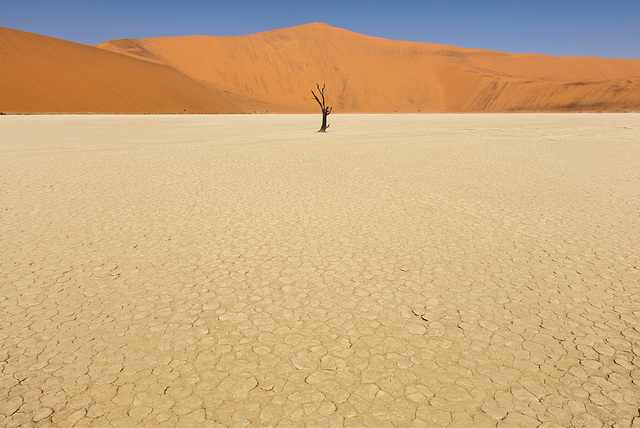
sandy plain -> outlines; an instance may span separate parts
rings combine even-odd
[[[640,167],[640,115],[591,114],[531,115],[331,115],[329,133],[317,135],[320,115],[230,116],[1,116],[0,120],[0,426],[358,426],[640,426]]]

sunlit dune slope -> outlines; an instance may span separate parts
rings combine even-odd
[[[336,112],[487,112],[510,111],[619,111],[640,110],[640,60],[512,54],[485,50],[466,49],[443,45],[397,41],[375,38],[317,23],[240,37],[195,36],[145,39],[123,39],[103,43],[98,47],[134,57],[168,65],[209,86],[248,111],[315,112],[318,108],[310,93],[316,82],[326,83],[328,100]]]
[[[112,53],[105,50],[21,31],[0,27],[0,112],[130,112],[134,113],[151,112],[241,112],[240,108],[225,99],[213,89],[199,83],[168,66]]]

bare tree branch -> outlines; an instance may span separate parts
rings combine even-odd
[[[311,93],[312,91],[313,96],[318,103],[321,107],[322,108],[324,107],[322,103],[320,101],[312,89]]]
[[[322,106],[325,107],[325,100],[324,91],[326,84],[323,84],[322,90],[320,90],[318,83],[317,85],[318,89],[322,96]]]

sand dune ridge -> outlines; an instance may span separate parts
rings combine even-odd
[[[105,42],[98,47],[140,58],[151,58],[169,65],[217,90],[226,91],[228,98],[249,111],[315,112],[315,106],[308,90],[318,81],[324,82],[337,112],[479,112],[518,111],[614,111],[637,110],[640,106],[640,60],[563,57],[526,54],[521,55],[435,44],[396,41],[366,36],[320,23],[315,23],[285,29],[238,37],[191,36],[129,40],[126,47],[119,41]]]
[[[316,82],[326,83],[328,100],[336,112],[491,112],[640,111],[640,60],[578,57],[556,57],[461,48],[445,45],[388,40],[359,34],[325,24],[316,23],[239,37],[194,36],[112,40],[93,47],[0,27],[0,94],[0,112],[141,112],[204,113],[270,112],[316,113],[317,107],[310,93]]]

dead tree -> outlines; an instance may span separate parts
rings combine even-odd
[[[322,98],[322,103],[316,95],[312,89],[313,96],[320,106],[322,111],[322,126],[318,132],[326,132],[326,129],[330,126],[327,123],[327,116],[332,112],[332,107],[326,107],[325,103],[325,99],[324,90],[326,85],[323,85],[322,90],[319,86],[319,84],[316,84],[318,91]]]

